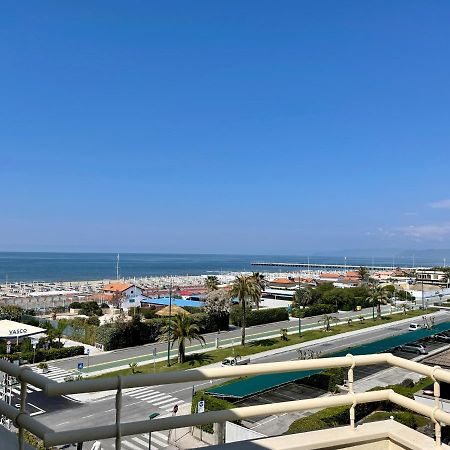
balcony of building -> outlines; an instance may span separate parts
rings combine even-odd
[[[0,446],[2,450],[31,448],[25,444],[24,434],[26,430],[41,439],[44,446],[50,448],[74,442],[86,442],[114,438],[116,450],[121,450],[124,437],[165,430],[172,430],[214,424],[215,449],[296,449],[300,450],[325,449],[342,449],[365,450],[397,449],[430,450],[435,448],[450,449],[447,445],[441,443],[441,426],[450,425],[450,414],[443,410],[440,398],[440,382],[450,383],[450,371],[397,357],[387,353],[383,354],[337,357],[219,368],[201,368],[161,374],[142,374],[123,377],[74,381],[69,383],[57,383],[34,372],[27,367],[20,367],[5,361],[0,361],[0,370],[20,381],[21,401],[17,408],[0,400],[0,415],[13,423],[17,431],[13,433],[2,429],[0,436]],[[348,369],[348,393],[330,396],[235,408],[231,409],[129,422],[123,421],[121,415],[123,390],[128,388],[202,381],[265,374],[276,374],[306,370],[330,369],[339,367]],[[39,420],[29,415],[26,409],[27,388],[29,384],[39,388],[47,396],[54,396],[115,390],[115,422],[107,425],[83,428],[77,427],[75,416],[72,425],[63,430],[55,430],[42,424]],[[325,429],[309,432],[262,438],[224,444],[225,423],[268,415],[276,416],[285,413],[312,410],[344,405],[349,406],[348,426]],[[427,404],[399,394],[390,388],[358,393],[353,392],[354,367],[387,364],[418,373],[433,380],[433,404]],[[429,418],[434,425],[434,436],[430,437],[399,423],[392,419],[358,425],[354,419],[357,406],[374,402],[391,402],[400,407]]]

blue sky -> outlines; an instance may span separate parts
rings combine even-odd
[[[448,172],[450,157],[450,4],[446,1],[214,1],[190,2],[103,1],[83,2],[7,2],[2,4],[0,18],[0,177],[1,183],[0,250],[38,250],[269,253],[299,254],[346,248],[450,248],[450,194]]]

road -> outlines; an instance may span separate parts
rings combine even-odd
[[[179,405],[181,414],[189,413],[192,394],[194,386],[190,383],[182,383],[175,385],[163,385],[125,390],[123,398],[122,420],[129,422],[145,419],[151,412],[157,412],[162,416],[170,414],[174,404]],[[35,417],[45,424],[58,430],[74,428],[76,423],[77,427],[88,427],[113,423],[115,415],[114,405],[115,401],[113,394],[105,398],[88,403],[77,403],[65,402],[59,405],[59,410],[48,407],[54,399],[49,403],[41,403],[37,393],[31,392],[28,400],[47,412]],[[322,343],[311,344],[310,348],[315,351],[320,351],[324,354],[334,352],[407,332],[408,323],[394,323],[382,329],[366,329],[363,334],[351,335],[346,337],[338,336],[334,340]],[[136,436],[132,437],[125,437],[123,441],[123,448],[127,450],[143,450],[149,447],[145,436]],[[297,359],[298,355],[296,350],[290,350],[258,359],[257,363],[262,363],[292,360]],[[152,448],[156,450],[168,448],[164,433],[157,433]],[[450,320],[450,314],[441,312],[436,316],[436,324]],[[194,385],[196,390],[213,386],[209,381]],[[108,449],[114,448],[111,440],[102,442],[103,448]],[[356,372],[356,377],[367,376],[370,372]],[[410,353],[399,356],[414,357]],[[226,380],[215,380],[215,383],[220,383]],[[61,371],[59,376],[63,376],[63,370],[54,368]],[[53,376],[50,371],[49,377]]]
[[[127,367],[129,363],[133,362],[144,363],[151,363],[153,360],[153,352],[156,351],[156,356],[157,360],[167,358],[167,343],[151,343],[145,345],[110,351],[95,355],[70,358],[51,362],[54,366],[67,371],[75,371],[79,362],[84,362],[83,374],[91,374],[99,371],[117,369],[121,367]],[[205,342],[203,346],[197,344],[188,346],[186,352],[195,352],[210,350],[216,348],[216,339],[219,338],[220,347],[240,343],[241,332],[240,328],[234,327],[228,331],[219,333],[221,334],[213,333],[204,334]],[[278,336],[281,328],[287,328],[291,332],[298,332],[298,320],[296,319],[249,327],[247,329],[247,342],[268,337]],[[361,311],[338,312],[335,315],[341,322],[351,318],[355,321],[360,315],[371,318],[373,313],[372,308],[366,308]],[[317,326],[321,316],[315,316],[307,318],[301,320],[302,331]],[[382,306],[382,312],[384,316],[390,314],[390,306]],[[174,349],[173,358],[177,354]]]

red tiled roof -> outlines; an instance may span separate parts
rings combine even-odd
[[[104,286],[102,290],[108,292],[122,292],[133,286],[132,284],[120,282],[114,282]]]

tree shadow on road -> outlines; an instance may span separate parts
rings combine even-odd
[[[190,366],[203,365],[213,362],[213,357],[210,355],[203,353],[194,353],[196,354],[188,355],[186,357],[186,361]]]

